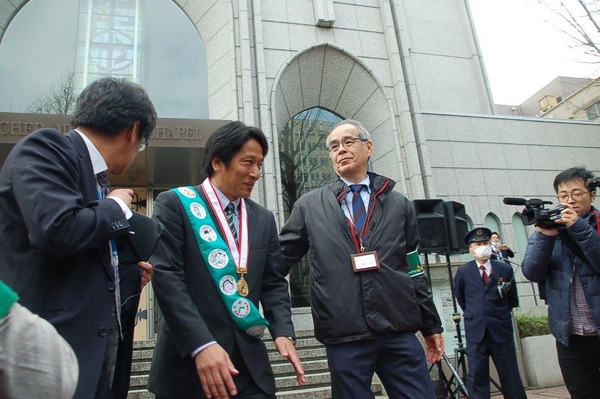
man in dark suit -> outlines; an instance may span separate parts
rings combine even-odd
[[[165,226],[164,234],[151,260],[155,268],[153,287],[162,315],[149,380],[149,390],[155,393],[157,398],[230,398],[275,399],[275,383],[266,348],[260,338],[267,325],[280,354],[292,363],[300,385],[305,383],[304,372],[296,352],[287,279],[276,270],[282,261],[273,214],[248,198],[260,175],[260,170],[268,149],[267,139],[259,129],[247,126],[240,122],[232,122],[214,131],[205,147],[204,170],[208,177],[201,185],[177,188],[160,194],[154,203],[154,217]],[[259,302],[262,306],[264,317],[258,312]]]
[[[500,238],[499,234],[496,232],[492,232],[491,237],[492,254],[491,259],[494,260],[501,260],[508,264],[511,264],[509,258],[514,258],[514,252],[506,244],[502,244]]]
[[[128,233],[128,217],[133,193],[132,189],[118,189],[108,193],[106,173],[123,174],[140,150],[144,147],[156,124],[156,111],[142,87],[122,79],[104,78],[91,83],[79,96],[76,111],[71,123],[76,128],[65,135],[57,130],[44,128],[34,132],[19,142],[9,154],[0,173],[0,277],[17,292],[23,305],[50,322],[72,347],[78,359],[80,374],[74,398],[101,398],[126,397],[121,393],[116,395],[110,388],[128,385],[130,367],[132,330],[131,315],[121,311],[121,305],[130,296],[135,296],[150,277],[152,265],[129,258],[123,242]]]
[[[466,234],[465,241],[475,259],[459,267],[455,280],[455,293],[463,312],[467,345],[468,367],[467,387],[470,399],[486,399],[490,398],[489,359],[491,355],[498,372],[503,394],[505,399],[520,399],[527,398],[520,378],[513,339],[513,330],[510,311],[519,304],[516,283],[512,282],[514,275],[511,267],[503,262],[490,260],[492,251],[490,244],[491,231],[483,226],[472,230]]]

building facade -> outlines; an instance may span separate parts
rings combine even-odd
[[[163,189],[202,181],[199,167],[204,139],[220,124],[233,119],[260,127],[269,138],[270,150],[264,164],[263,176],[252,197],[272,211],[281,226],[289,213],[291,184],[298,195],[331,176],[320,145],[334,122],[346,118],[361,120],[370,131],[375,144],[370,169],[398,181],[396,188],[411,199],[436,198],[464,203],[471,225],[486,225],[498,231],[521,258],[530,227],[524,226],[518,214],[520,209],[501,203],[504,196],[555,200],[551,181],[559,171],[579,164],[599,173],[600,123],[494,115],[494,105],[467,0],[255,0],[84,0],[72,2],[75,27],[60,37],[68,39],[70,52],[62,54],[59,47],[35,51],[27,33],[43,27],[45,36],[51,36],[68,18],[35,11],[46,5],[59,6],[65,0],[0,0],[0,97],[15,99],[0,108],[0,160],[4,159],[15,141],[38,126],[57,126],[68,130],[68,119],[42,114],[31,114],[15,106],[17,95],[40,76],[32,72],[19,77],[25,67],[38,62],[48,67],[65,59],[79,86],[93,72],[115,73],[120,67],[128,77],[146,87],[157,106],[160,122],[146,153],[138,158],[128,173],[111,184],[135,187],[145,209],[151,214],[153,198]],[[452,304],[445,257],[431,255],[433,291],[448,331],[447,342],[453,342]],[[292,295],[297,297],[296,307],[307,306],[302,265],[292,275]],[[109,5],[124,12],[98,21],[92,11]],[[523,281],[520,293],[524,305],[534,303],[533,286]],[[152,294],[147,298],[149,323],[141,337],[152,337]],[[185,40],[175,36],[180,28],[189,30]],[[466,256],[451,256],[452,264],[468,260]],[[291,175],[286,172],[286,164],[299,167]],[[165,12],[148,20],[162,6]],[[11,46],[22,52],[9,53]]]

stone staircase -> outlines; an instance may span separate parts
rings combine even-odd
[[[275,375],[278,399],[331,399],[330,384],[330,376],[327,365],[325,347],[314,338],[312,331],[297,331],[297,348],[298,354],[303,363],[307,380],[307,384],[303,386],[298,386],[293,368],[290,363],[279,355],[270,336],[264,338]],[[154,340],[134,342],[133,362],[130,391],[128,397],[130,399],[154,399],[154,395],[146,389],[154,345]],[[372,387],[377,399],[384,399],[381,384],[375,380]]]

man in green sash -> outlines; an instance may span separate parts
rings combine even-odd
[[[299,385],[305,383],[304,371],[296,352],[287,279],[279,271],[283,261],[278,243],[277,230],[272,213],[248,198],[260,175],[260,169],[268,150],[267,139],[259,129],[247,126],[240,122],[232,122],[216,130],[209,139],[205,147],[204,172],[209,176],[201,185],[176,188],[160,194],[154,205],[154,217],[166,227],[152,260],[154,266],[153,287],[162,313],[148,386],[157,398],[220,398],[275,399],[275,383],[266,348],[261,338],[265,329],[269,329],[279,353],[293,364]],[[265,317],[257,310],[261,304]]]

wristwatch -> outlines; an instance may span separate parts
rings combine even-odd
[[[285,337],[290,340],[294,346],[295,348],[297,341],[295,337],[287,336],[289,337]]]

